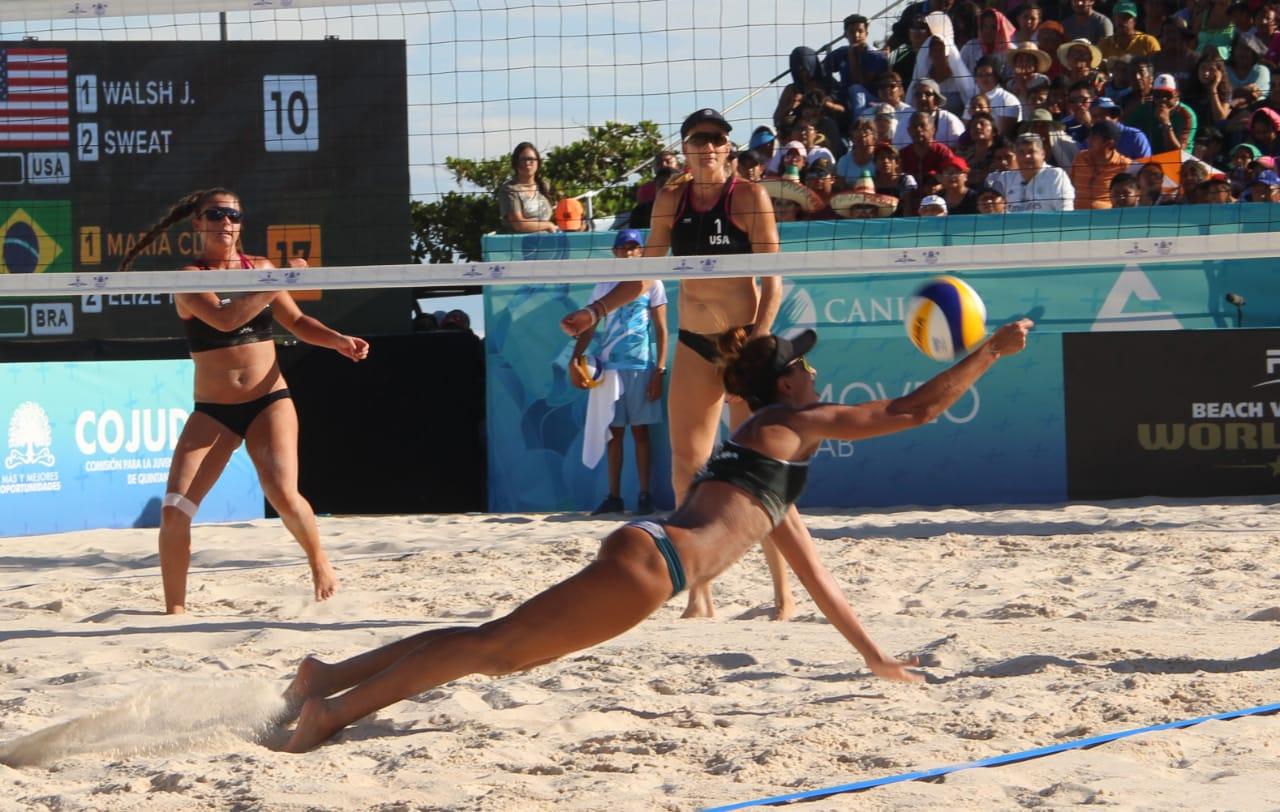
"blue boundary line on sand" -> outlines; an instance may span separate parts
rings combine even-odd
[[[703,812],[725,812],[756,806],[774,805],[818,799],[837,794],[856,792],[888,784],[931,779],[963,770],[1000,766],[1038,758],[1070,750],[1087,749],[1120,739],[1151,732],[1188,727],[1208,721],[1227,720],[1248,716],[1280,713],[1280,703],[1278,703],[1121,731],[1044,747],[1036,748],[928,770],[894,775],[832,787],[735,803],[728,805],[707,808]]]

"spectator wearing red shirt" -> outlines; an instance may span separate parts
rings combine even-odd
[[[917,112],[911,115],[908,126],[913,143],[901,150],[902,169],[905,173],[917,178],[940,172],[942,168],[952,164],[956,157],[953,151],[945,145],[934,141],[934,126],[932,117],[929,113]]]

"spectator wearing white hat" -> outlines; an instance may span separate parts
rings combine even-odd
[[[1059,168],[1046,165],[1044,144],[1038,135],[1028,132],[1019,136],[1015,144],[1017,169],[993,173],[989,178],[991,185],[1003,193],[1007,201],[1007,212],[1069,211],[1074,209],[1075,191],[1067,172]]]
[[[1068,85],[1088,79],[1091,72],[1100,66],[1103,58],[1101,51],[1087,39],[1074,39],[1060,46],[1057,50],[1056,56],[1058,61],[1064,68],[1063,77]]]
[[[790,141],[776,154],[770,171],[766,171],[766,176],[775,176],[787,178],[798,181],[803,170],[807,163],[807,150],[803,143],[796,141]]]
[[[921,199],[919,207],[919,216],[924,217],[945,217],[948,213],[948,207],[945,199],[938,195],[927,195]]]
[[[1150,101],[1142,103],[1131,109],[1124,118],[1125,123],[1143,131],[1149,141],[1154,152],[1188,149],[1193,145],[1197,124],[1195,112],[1185,104],[1181,103],[1175,78],[1168,74],[1160,74],[1153,82]]]

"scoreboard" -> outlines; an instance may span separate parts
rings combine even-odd
[[[300,255],[313,266],[396,264],[410,262],[409,172],[405,48],[403,40],[303,42],[0,43],[0,273],[114,272],[125,253],[188,192],[216,186],[232,189],[242,201],[244,251],[284,263]],[[0,298],[0,339],[175,337],[182,331],[169,294],[24,300]],[[412,297],[407,289],[298,293],[304,311],[345,332],[360,334],[408,332]],[[134,262],[134,270],[175,269],[190,263],[198,251],[188,221],[173,225]]]

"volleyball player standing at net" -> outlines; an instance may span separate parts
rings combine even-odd
[[[297,488],[297,415],[277,360],[271,325],[273,317],[302,341],[334,350],[356,362],[367,357],[369,346],[364,339],[340,334],[303,313],[287,292],[271,291],[224,296],[213,292],[175,295],[176,306],[184,325],[194,366],[194,408],[174,448],[161,515],[159,550],[166,611],[172,614],[184,612],[191,543],[190,528],[199,504],[218,479],[235,450],[245,441],[266,497],[308,557],[316,600],[328,599],[337,588],[337,578],[321,546],[314,513]],[[215,188],[192,193],[180,201],[121,260],[120,271],[127,270],[135,257],[169,227],[191,217],[200,257],[184,270],[275,268],[269,259],[241,253],[241,206],[237,195],[225,189]],[[290,264],[306,266],[300,258]]]
[[[709,459],[716,440],[725,394],[720,359],[740,347],[743,331],[756,336],[768,334],[781,303],[781,277],[763,277],[758,288],[754,277],[680,280],[678,341],[668,397],[673,489],[677,503],[682,502],[698,469]],[[687,116],[680,129],[690,181],[668,183],[659,193],[652,210],[651,231],[644,250],[645,257],[713,255],[778,252],[779,240],[772,203],[763,188],[730,174],[725,165],[732,148],[728,138],[731,126],[718,111],[706,107]],[[785,619],[794,613],[794,603],[786,577],[785,561],[768,538],[762,542],[774,585],[776,618]],[[711,617],[714,612],[709,581],[692,587],[684,617]],[[580,310],[563,320],[565,330],[574,336],[591,326],[591,313]],[[735,428],[750,415],[745,403],[730,401],[731,428]]]

